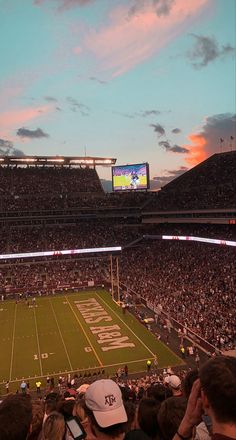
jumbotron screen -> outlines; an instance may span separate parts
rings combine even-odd
[[[112,183],[113,191],[141,190],[145,190],[149,188],[149,163],[143,163],[141,164],[136,164],[116,166],[112,167]]]

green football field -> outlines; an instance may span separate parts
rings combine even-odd
[[[28,379],[34,384],[36,378],[41,378],[44,386],[48,375],[55,377],[60,374],[73,373],[95,372],[104,369],[106,374],[114,374],[118,368],[127,364],[130,372],[146,371],[146,361],[157,355],[160,367],[181,365],[183,361],[167,347],[159,341],[130,313],[123,314],[122,310],[112,299],[108,292],[95,290],[55,296],[36,298],[36,304],[28,306],[25,302],[4,301],[0,305],[0,390],[4,394],[6,380],[10,380],[10,390],[15,390],[23,378]]]

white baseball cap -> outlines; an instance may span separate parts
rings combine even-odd
[[[92,411],[97,422],[99,426],[103,428],[117,424],[127,422],[127,415],[123,403],[121,391],[119,387],[113,380],[109,379],[102,379],[96,381],[90,385],[85,394],[85,402],[88,408]]]
[[[168,385],[172,388],[176,389],[180,387],[181,383],[181,382],[180,378],[176,375],[173,375],[169,376],[169,378]]]

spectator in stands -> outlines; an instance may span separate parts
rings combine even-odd
[[[50,413],[57,410],[57,407],[60,400],[60,396],[58,393],[54,392],[50,392],[46,397],[45,401],[44,410],[44,422]]]
[[[183,440],[188,439],[192,436],[193,428],[201,422],[202,418],[202,410],[210,417],[212,425],[211,430],[213,440],[217,440],[236,439],[236,358],[220,356],[209,360],[204,364],[200,370],[200,378],[195,381],[190,395],[186,412],[177,432],[176,433],[173,440]]]
[[[30,432],[30,428],[32,419],[32,406],[30,397],[26,395],[9,395],[0,403],[0,440],[24,440],[27,438],[27,434]]]
[[[171,440],[175,434],[184,416],[187,404],[187,401],[185,397],[170,397],[163,401],[160,407],[158,414],[158,421],[162,436],[166,440]]]
[[[106,438],[118,439],[122,439],[125,431],[125,426],[128,419],[124,406],[120,389],[116,383],[109,379],[102,379],[96,381],[90,385],[85,394],[86,411],[88,415],[91,430],[98,440]]]
[[[65,440],[66,429],[65,422],[63,415],[58,412],[54,411],[50,413],[43,425],[42,430],[38,438],[38,440]]]
[[[181,381],[180,379],[177,375],[171,374],[173,375],[167,376],[165,377],[164,381],[167,385],[171,391],[172,395],[172,396],[177,397],[183,396],[182,395]]]
[[[157,416],[160,406],[160,404],[156,399],[152,398],[143,398],[139,403],[137,417],[138,426],[140,427],[142,431],[148,435],[150,439],[156,439],[156,438],[160,431],[159,432],[159,427],[158,423]]]
[[[42,428],[44,414],[43,410],[43,406],[41,401],[32,401],[32,416],[31,427],[30,432],[27,437],[27,440],[37,440]]]
[[[193,384],[198,377],[199,377],[199,373],[197,369],[192,369],[194,370],[190,370],[186,375],[183,382],[183,392],[186,398],[188,399],[191,392],[191,391]]]

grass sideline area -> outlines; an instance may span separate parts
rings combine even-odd
[[[104,369],[106,374],[114,375],[118,368],[127,364],[130,373],[146,371],[146,361],[157,355],[160,368],[182,365],[183,361],[151,333],[129,312],[123,313],[122,309],[113,301],[110,294],[103,290],[88,290],[77,293],[63,294],[57,296],[37,297],[34,306],[31,301],[29,307],[24,300],[17,303],[13,301],[3,301],[0,306],[0,393],[5,394],[5,381],[10,380],[10,392],[15,392],[23,378],[29,380],[31,388],[35,390],[35,382],[37,378],[41,378],[42,386],[46,386],[46,376],[56,376],[76,373],[95,372]]]

